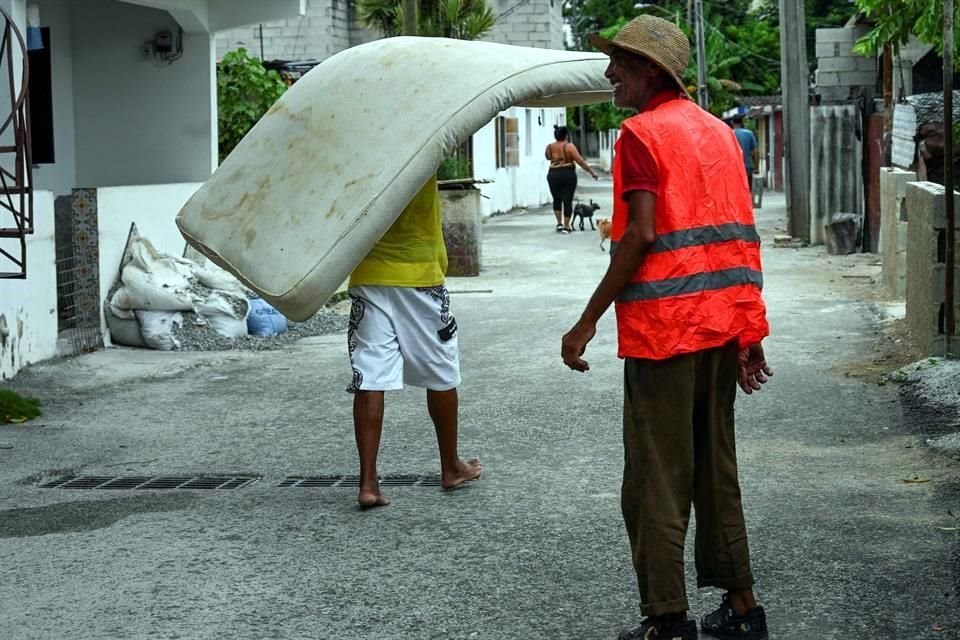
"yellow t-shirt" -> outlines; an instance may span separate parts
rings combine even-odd
[[[351,274],[348,286],[374,285],[378,286],[427,287],[443,284],[448,262],[442,231],[442,223],[437,180],[435,176],[426,183],[370,252]]]

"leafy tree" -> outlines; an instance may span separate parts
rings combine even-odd
[[[245,49],[241,48],[226,54],[218,66],[217,73],[219,143],[219,154],[221,162],[227,156],[254,125],[286,90],[287,86],[276,71],[266,70],[259,59],[250,57]]]
[[[840,2],[836,0],[806,0],[804,6],[805,10],[806,42],[808,59],[811,63],[816,60],[815,49],[815,33],[817,29],[826,28],[835,28],[844,26],[854,14],[855,10],[848,1]],[[779,31],[779,0],[760,0],[755,7],[756,15],[773,26]]]
[[[875,27],[855,45],[855,51],[863,55],[874,55],[888,42],[896,47],[907,42],[910,36],[914,35],[921,41],[935,46],[942,57],[944,50],[943,26],[944,22],[944,2],[935,0],[856,0],[857,7],[870,19],[875,23]],[[960,42],[960,3],[954,3],[954,39]],[[960,68],[960,49],[954,49],[954,66]]]
[[[417,32],[420,36],[445,37],[466,40],[477,40],[490,31],[495,23],[495,16],[484,0],[419,0]],[[376,30],[387,37],[399,35],[404,32],[402,0],[358,0],[357,5],[358,16],[365,26]]]

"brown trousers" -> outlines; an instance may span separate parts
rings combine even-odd
[[[728,590],[746,589],[753,585],[737,470],[734,430],[734,403],[736,396],[738,367],[736,344],[662,360],[625,359],[624,426],[625,459],[621,503],[639,585],[642,615],[655,616],[688,610],[683,562],[685,537],[692,503],[696,511],[695,555],[698,587],[713,586]]]

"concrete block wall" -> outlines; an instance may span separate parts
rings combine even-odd
[[[497,0],[487,0],[489,7],[498,18],[496,26],[484,39],[488,41],[521,46],[557,49],[564,49],[562,6],[561,0]]]
[[[887,291],[896,298],[903,299],[906,293],[907,251],[907,237],[908,229],[906,199],[907,183],[915,181],[917,175],[913,172],[889,167],[881,168],[880,177],[881,201],[880,251],[882,256],[882,281]]]
[[[822,103],[841,102],[849,100],[851,96],[865,93],[872,94],[879,78],[876,58],[867,58],[854,54],[853,47],[857,40],[867,34],[869,28],[862,26],[857,27],[816,29],[816,53],[818,61],[815,76],[815,84]]]
[[[307,0],[306,15],[296,18],[263,24],[263,58],[267,60],[322,60],[350,47],[374,40],[379,36],[365,29],[356,18],[354,4],[351,0]],[[491,9],[498,18],[497,24],[484,40],[514,45],[558,49],[564,49],[562,0],[487,0]],[[217,33],[217,59],[222,58],[227,52],[243,47],[254,57],[261,57],[260,24]]]
[[[352,28],[350,4],[348,0],[307,0],[307,10],[305,15],[295,18],[263,24],[263,58],[267,60],[296,60],[325,59],[351,46],[351,36],[361,37],[363,30]],[[221,59],[227,52],[243,47],[254,57],[261,58],[260,24],[221,32],[216,35],[217,58]]]
[[[929,182],[911,182],[906,184],[906,206],[909,221],[907,231],[906,316],[912,337],[918,346],[932,355],[944,355],[944,348],[942,325],[945,284],[945,269],[943,251],[945,244],[945,191],[942,185]],[[960,302],[960,268],[955,275],[955,301]],[[960,304],[956,304],[957,315],[960,315]],[[954,241],[960,241],[959,232]]]

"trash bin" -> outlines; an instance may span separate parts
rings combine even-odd
[[[448,259],[447,275],[452,277],[479,276],[482,260],[482,230],[481,221],[480,190],[470,184],[461,184],[440,185],[441,207],[443,219],[443,231]]]

